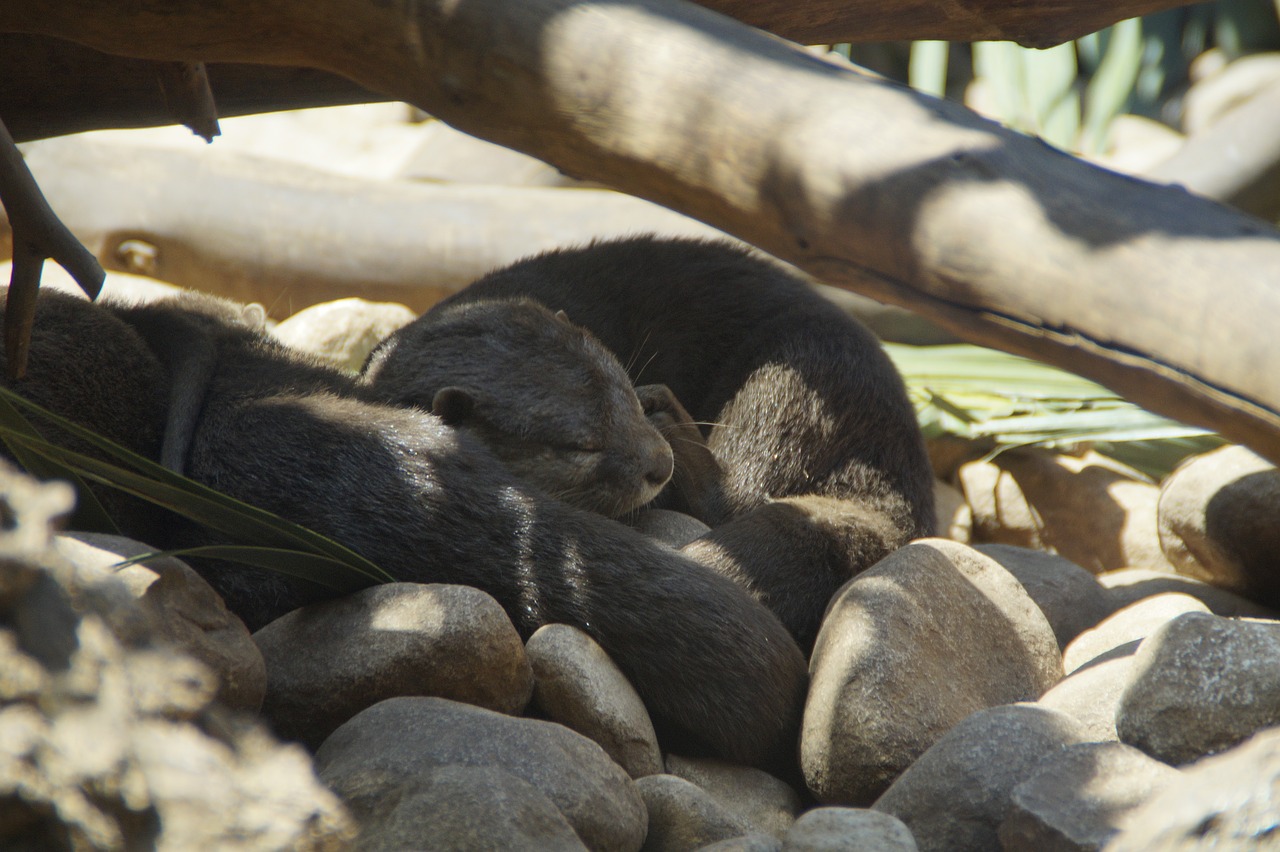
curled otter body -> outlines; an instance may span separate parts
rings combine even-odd
[[[400,580],[475,585],[497,598],[524,637],[545,623],[571,623],[589,633],[619,665],[644,699],[666,748],[702,748],[732,760],[773,768],[795,765],[795,737],[807,680],[803,655],[774,616],[729,580],[615,522],[548,497],[510,472],[477,437],[422,408],[390,405],[351,378],[285,348],[239,317],[239,308],[206,296],[134,307],[104,306],[42,292],[33,331],[28,378],[8,385],[63,415],[95,428],[105,423],[122,442],[158,460],[170,403],[198,408],[180,463],[197,480],[323,533],[354,549]],[[300,605],[335,595],[327,588],[267,572],[222,564],[196,566],[252,628]],[[160,547],[189,546],[217,539],[154,509],[147,521],[128,522],[125,531]],[[202,393],[173,392],[172,385],[191,373],[202,377]],[[138,363],[123,377],[114,359],[123,351]],[[66,369],[74,370],[75,381],[60,380]]]
[[[900,377],[872,334],[778,265],[725,243],[637,238],[542,254],[489,274],[392,335],[386,343],[410,364],[436,313],[454,311],[464,304],[531,298],[588,329],[627,366],[634,385],[666,385],[698,424],[715,471],[689,479],[677,464],[675,484],[662,499],[712,525],[712,532],[684,548],[685,553],[745,586],[781,618],[802,646],[810,648],[829,598],[844,582],[911,538],[931,534],[933,523],[932,476],[919,429]]]

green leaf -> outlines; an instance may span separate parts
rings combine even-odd
[[[949,43],[945,41],[928,41],[922,40],[911,43],[908,77],[909,85],[916,90],[941,98],[945,95],[948,65]]]
[[[76,505],[71,521],[78,529],[119,535],[120,530],[94,493],[75,472],[51,460],[29,451],[19,444],[6,439],[4,442],[16,461],[31,475],[42,480],[63,480],[68,482],[77,490]],[[0,425],[21,434],[39,438],[41,433],[5,398],[0,395]]]
[[[350,567],[343,563],[327,557],[290,549],[245,545],[210,545],[141,554],[117,563],[117,569],[134,564],[142,564],[164,558],[202,557],[234,562],[266,569],[318,583],[343,593],[349,593],[368,586],[367,581],[353,577]]]
[[[1115,119],[1127,106],[1137,81],[1143,59],[1143,31],[1141,19],[1135,18],[1120,22],[1111,28],[1108,45],[1096,72],[1086,88],[1084,130],[1080,148],[1087,156],[1105,151],[1109,141],[1111,127]]]

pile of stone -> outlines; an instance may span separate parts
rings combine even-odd
[[[1280,576],[1279,567],[1280,472],[1242,448],[1229,447],[1187,462],[1159,486],[1101,456],[1019,451],[945,470],[943,537],[916,541],[849,582],[833,599],[815,648],[795,774],[785,778],[707,758],[662,753],[642,701],[601,649],[575,628],[550,624],[523,643],[497,602],[473,588],[393,583],[291,613],[250,636],[195,573],[174,558],[116,571],[112,565],[147,548],[122,539],[50,533],[50,520],[69,509],[69,492],[5,471],[0,497],[0,847],[20,849],[270,849],[969,850],[1267,848],[1280,842]]]

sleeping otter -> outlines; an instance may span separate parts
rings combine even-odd
[[[909,540],[933,532],[932,476],[914,413],[897,372],[871,333],[778,265],[724,243],[636,238],[543,254],[489,274],[389,337],[370,357],[363,381],[384,398],[426,404],[434,390],[428,375],[438,320],[470,305],[531,298],[588,329],[626,365],[653,418],[677,435],[675,482],[662,499],[712,525],[712,532],[685,547],[682,552],[746,587],[780,617],[803,647],[811,647],[828,600],[841,584]],[[540,367],[535,361],[526,381],[536,382]]]
[[[71,419],[103,429],[119,442],[156,460],[165,454],[196,480],[319,531],[349,546],[401,580],[474,585],[496,597],[525,637],[547,622],[571,623],[592,635],[623,670],[646,702],[666,748],[699,745],[725,758],[773,768],[794,765],[796,731],[806,685],[805,659],[780,622],[732,581],[614,521],[561,502],[514,476],[470,430],[447,423],[466,411],[482,416],[486,403],[479,395],[444,395],[441,415],[431,413],[434,397],[420,407],[389,405],[347,376],[291,351],[268,337],[239,307],[206,296],[141,306],[97,305],[54,293],[40,294],[27,377],[9,386]],[[252,627],[297,606],[335,594],[317,585],[247,568],[206,564],[200,570]],[[210,541],[209,534],[154,510],[126,516],[126,532],[158,546],[183,546]],[[664,446],[661,453],[639,452],[635,466],[643,498],[657,489],[670,467]],[[187,423],[187,434],[162,445],[165,421]],[[645,442],[640,409],[627,397],[632,429]],[[195,410],[197,416],[170,417],[170,404]],[[567,452],[589,454],[596,448],[586,443]]]

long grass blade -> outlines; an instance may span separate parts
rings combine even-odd
[[[143,564],[167,557],[181,558],[192,557],[219,559],[262,568],[315,582],[343,593],[348,593],[369,586],[368,582],[353,577],[349,565],[330,558],[290,549],[243,545],[208,545],[203,546],[140,554],[116,564],[118,568],[134,564]]]

